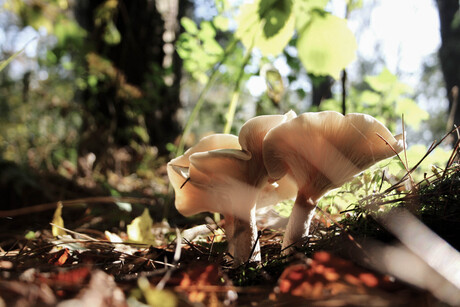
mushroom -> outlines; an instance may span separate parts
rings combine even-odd
[[[220,149],[241,149],[241,147],[236,136],[228,134],[213,134],[203,138],[196,144],[190,148],[182,155],[170,161],[167,165],[167,171],[170,182],[175,191],[175,205],[177,210],[183,215],[188,216],[202,212],[206,212],[209,207],[205,202],[195,201],[191,199],[195,195],[191,191],[191,186],[184,184],[189,180],[190,164],[190,156],[196,153],[210,151]]]
[[[285,187],[291,182],[283,181],[278,187],[269,184],[267,171],[264,166],[262,154],[262,143],[265,136],[268,131],[279,124],[294,117],[295,112],[289,112],[284,115],[273,115],[256,117],[246,122],[241,129],[237,145],[234,141],[233,136],[227,135],[214,135],[202,140],[182,156],[172,160],[168,164],[168,174],[176,194],[176,208],[184,215],[191,215],[202,212],[219,212],[225,216],[225,227],[229,245],[229,252],[234,256],[234,267],[246,261],[261,261],[260,246],[257,239],[257,230],[255,217],[256,203],[260,206],[272,203],[282,197],[293,197],[291,187]],[[226,139],[219,144],[221,137]],[[210,148],[207,144],[216,145]]]
[[[286,254],[292,253],[301,242],[301,238],[308,235],[311,222],[317,204],[320,198],[330,190],[341,186],[362,171],[379,161],[393,156],[402,151],[403,147],[402,135],[395,136],[381,123],[370,115],[354,113],[345,115],[332,111],[325,111],[316,113],[305,113],[270,130],[265,137],[263,145],[263,154],[264,162],[270,178],[277,180],[287,175],[293,177],[297,184],[298,193],[287,225],[282,247]]]

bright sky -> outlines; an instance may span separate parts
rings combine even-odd
[[[371,58],[373,57],[373,48],[378,41],[382,47],[380,49],[385,58],[387,66],[393,73],[401,72],[405,74],[418,72],[425,57],[430,54],[437,51],[440,45],[439,17],[434,0],[379,0],[377,5],[372,11],[370,17],[370,25],[360,38],[359,43],[359,52],[364,56]],[[356,22],[350,21],[350,27],[355,31]]]

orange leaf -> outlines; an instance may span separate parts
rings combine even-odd
[[[378,278],[373,274],[371,273],[361,273],[359,276],[359,277],[364,284],[368,287],[374,287],[378,286],[379,282]]]
[[[327,252],[321,251],[314,254],[308,267],[306,264],[298,264],[292,265],[286,268],[279,279],[279,292],[283,294],[288,294],[296,296],[300,296],[311,299],[317,299],[342,293],[348,293],[365,292],[374,287],[383,286],[388,283],[384,278],[380,276],[355,265],[350,261],[334,256]]]
[[[179,289],[180,288],[188,293],[188,297],[191,302],[204,302],[208,297],[209,292],[201,291],[200,292],[200,288],[214,286],[222,286],[223,284],[221,281],[222,275],[219,269],[218,265],[214,264],[200,264],[193,267],[184,273],[179,285]]]
[[[56,266],[60,266],[64,265],[69,258],[70,257],[70,253],[68,249],[66,248],[50,255],[50,260],[49,258],[48,263],[52,264]]]
[[[60,282],[71,284],[78,283],[76,284],[82,283],[84,282],[86,278],[90,275],[90,271],[89,269],[85,267],[80,267],[82,268],[77,268],[62,272],[59,272],[53,279]]]

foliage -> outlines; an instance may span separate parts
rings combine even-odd
[[[309,73],[321,75],[330,75],[338,78],[339,72],[353,60],[356,49],[356,43],[353,35],[348,28],[345,20],[331,14],[324,9],[328,1],[297,1],[285,0],[281,1],[263,0],[258,0],[238,7],[236,17],[233,17],[237,24],[237,28],[234,32],[221,25],[223,16],[234,10],[229,6],[216,4],[220,9],[218,15],[213,17],[210,21],[200,21],[200,28],[192,19],[183,17],[181,23],[185,31],[180,37],[177,43],[178,53],[183,59],[185,68],[197,82],[206,84],[200,95],[187,123],[179,145],[176,151],[176,155],[180,155],[191,130],[192,126],[204,102],[204,98],[218,74],[223,76],[219,78],[229,78],[233,91],[229,93],[230,99],[227,113],[224,117],[225,121],[224,133],[232,131],[233,121],[242,89],[240,85],[250,74],[246,73],[247,68],[257,62],[252,49],[260,51],[263,57],[278,57],[293,39],[297,42],[297,49],[301,60]],[[225,37],[230,37],[225,49],[220,46],[216,39],[217,35],[216,30],[220,30]],[[246,49],[246,54],[244,58],[231,56],[239,50],[235,41],[240,41]],[[342,39],[331,39],[337,36]],[[334,52],[342,49],[341,53]]]
[[[263,55],[276,55],[280,54],[288,43],[292,36],[294,31],[295,20],[292,8],[292,1],[265,1],[261,0],[246,4],[240,8],[240,13],[237,18],[238,27],[234,35],[239,39],[248,50],[252,46],[259,49]]]
[[[188,71],[192,76],[194,78],[203,84],[208,83],[208,76],[205,74],[216,65],[222,58],[224,51],[223,49],[216,40],[216,31],[214,23],[210,21],[202,21],[199,29],[194,21],[187,17],[183,17],[180,24],[185,28],[185,32],[181,34],[177,43],[177,51],[180,56],[184,60],[183,65],[184,69]]]
[[[341,70],[354,60],[357,46],[353,33],[348,28],[345,20],[333,15],[313,11],[310,20],[299,35],[297,42],[297,48],[299,53],[299,57],[309,73],[316,75],[329,75],[339,80]]]
[[[122,185],[113,177],[132,176],[125,181],[138,176],[136,186],[159,186],[163,181],[152,168],[158,168],[164,162],[157,157],[161,145],[153,144],[152,132],[147,125],[154,120],[151,110],[158,107],[157,100],[164,100],[164,69],[149,62],[142,65],[156,70],[142,86],[132,84],[123,70],[104,53],[95,51],[95,46],[101,42],[91,41],[94,35],[79,18],[78,4],[58,0],[54,1],[7,1],[1,14],[17,25],[16,33],[35,30],[36,38],[25,46],[37,47],[10,53],[6,46],[2,51],[8,59],[1,62],[0,89],[0,159],[12,161],[42,171],[57,173],[69,179],[73,179],[86,187],[93,187],[100,182],[108,181],[118,187]],[[116,23],[121,1],[102,1],[88,21],[101,29],[104,43],[112,47],[120,45],[123,39]],[[91,163],[80,163],[86,160],[86,153],[82,148],[91,143],[101,151]],[[103,143],[114,144],[117,137],[128,139],[123,149],[111,148]],[[101,106],[122,107],[118,116],[114,116]],[[104,92],[111,86],[115,88],[116,102]],[[13,59],[25,65],[18,70],[17,66],[7,65]],[[126,127],[121,124],[123,115],[131,125]],[[142,178],[150,178],[154,183],[140,182]],[[120,159],[122,150],[131,156]],[[93,129],[97,130],[96,137],[88,135]],[[95,141],[98,137],[103,142]]]
[[[414,129],[418,129],[422,121],[427,120],[429,116],[428,112],[419,107],[415,101],[411,98],[413,91],[409,86],[399,81],[398,78],[385,68],[378,75],[365,77],[364,89],[360,91],[359,87],[352,87],[347,98],[347,110],[350,114],[354,112],[361,113],[366,113],[371,115],[378,119],[388,127],[391,131],[395,131],[398,120],[403,114],[404,118],[404,123],[408,126]],[[341,111],[341,103],[336,99],[330,99],[321,104],[320,109]]]

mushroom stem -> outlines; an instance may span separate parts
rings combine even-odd
[[[261,262],[260,245],[257,239],[257,231],[255,211],[255,205],[246,216],[250,219],[242,219],[238,217],[234,216],[233,235],[233,239],[230,244],[229,251],[233,251],[234,261],[234,267],[237,267],[242,264],[248,261],[251,262]]]
[[[225,215],[225,223],[224,227],[228,246],[228,253],[233,257],[235,253],[235,243],[233,239],[234,237],[234,231],[235,227],[234,223],[235,223],[233,215],[229,214]]]
[[[285,232],[282,246],[283,254],[287,255],[295,252],[295,247],[300,247],[302,244],[302,238],[308,236],[311,223],[312,219],[314,215],[317,202],[311,199],[312,198],[307,198],[304,194],[299,192],[293,207]]]

